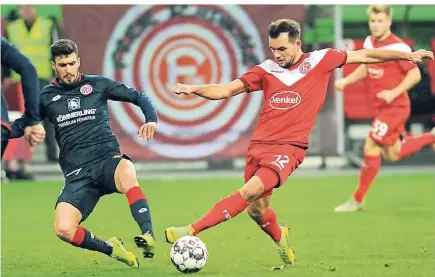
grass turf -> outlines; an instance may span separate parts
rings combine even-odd
[[[364,211],[351,214],[334,214],[333,208],[348,198],[353,191],[358,175],[328,176],[295,176],[290,178],[286,185],[275,192],[272,203],[280,222],[292,226],[291,240],[297,255],[296,265],[282,271],[269,271],[280,261],[271,241],[245,213],[227,222],[200,234],[200,238],[207,244],[210,256],[206,267],[198,274],[202,276],[280,276],[387,277],[410,276],[414,277],[435,276],[435,234],[434,230],[435,214],[435,182],[433,174],[419,174],[380,175],[368,195]],[[53,232],[54,203],[63,185],[62,181],[39,181],[2,184],[1,207],[1,248],[2,277],[45,277],[60,276],[67,277],[102,276],[106,277],[167,276],[182,276],[170,263],[169,256],[170,245],[164,242],[164,227],[188,224],[203,215],[219,199],[235,191],[241,184],[241,178],[211,178],[204,179],[142,180],[141,185],[149,199],[158,244],[155,260],[147,261],[140,257],[140,270],[133,270],[101,254],[76,248],[59,240]],[[134,246],[133,237],[139,230],[131,216],[127,201],[123,195],[112,195],[102,198],[93,213],[83,225],[103,239],[118,235],[124,240],[126,248],[141,254]]]

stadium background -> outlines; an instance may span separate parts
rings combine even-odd
[[[164,85],[178,78],[191,82],[216,81],[236,77],[258,60],[269,55],[265,33],[269,22],[279,17],[290,17],[302,22],[304,50],[334,46],[351,49],[368,35],[366,6],[341,6],[341,10],[329,5],[315,6],[209,6],[200,10],[185,10],[179,6],[163,7],[45,5],[36,7],[38,15],[55,18],[62,30],[62,36],[76,40],[80,49],[83,73],[113,75],[131,85],[139,86],[156,99],[161,117],[159,136],[150,144],[144,145],[135,141],[135,134],[126,124],[135,124],[135,111],[126,106],[111,106],[114,131],[121,141],[124,151],[134,157],[140,184],[150,201],[158,249],[154,261],[141,261],[141,268],[134,271],[100,254],[75,248],[59,240],[53,232],[53,208],[64,180],[57,163],[47,163],[44,154],[45,145],[38,146],[28,170],[36,174],[36,181],[15,181],[1,184],[1,277],[105,277],[182,276],[171,265],[168,254],[171,246],[164,242],[163,228],[192,222],[208,210],[215,201],[237,190],[241,185],[245,151],[258,113],[259,93],[237,98],[229,103],[216,102],[214,107],[195,99],[181,99],[171,95]],[[274,194],[272,205],[280,222],[290,224],[292,229],[291,242],[297,254],[297,263],[285,272],[270,271],[270,267],[280,262],[270,240],[245,213],[200,235],[210,252],[209,261],[200,275],[222,277],[258,276],[343,277],[433,277],[435,260],[433,223],[435,219],[434,151],[427,149],[397,164],[382,168],[366,199],[364,211],[351,214],[335,214],[332,209],[350,196],[357,183],[363,142],[370,126],[372,114],[371,101],[364,90],[363,82],[346,91],[343,106],[339,94],[335,94],[332,86],[311,138],[312,145],[309,156],[286,184]],[[128,249],[140,254],[131,237],[139,231],[131,216],[125,197],[114,194],[102,198],[92,214],[83,225],[101,238],[121,237]],[[434,49],[435,6],[394,6],[393,31],[418,48]],[[410,93],[416,108],[435,92],[434,63],[422,66],[423,80]],[[412,117],[408,127],[415,135],[434,126],[432,115]],[[1,5],[2,25],[16,16],[15,6]],[[195,21],[182,15],[197,11]],[[188,122],[202,118],[206,124]],[[200,139],[211,144],[201,146]],[[240,28],[233,22],[243,22]]]
[[[153,143],[143,143],[135,134],[142,119],[141,111],[132,105],[112,102],[110,108],[114,132],[119,138],[123,151],[139,162],[139,169],[149,170],[186,169],[226,169],[243,168],[245,152],[259,113],[262,101],[261,92],[238,96],[226,101],[207,101],[196,98],[183,98],[170,94],[170,88],[175,82],[204,83],[224,82],[238,77],[253,65],[270,56],[265,35],[269,23],[279,17],[289,17],[302,23],[304,51],[326,47],[336,47],[346,49],[359,49],[362,40],[369,34],[367,25],[366,6],[341,6],[339,10],[333,6],[298,5],[265,7],[260,5],[240,6],[118,6],[45,5],[36,7],[38,15],[54,18],[60,24],[63,36],[77,41],[82,59],[81,71],[88,74],[102,74],[124,82],[149,94],[156,104],[160,119],[158,132]],[[330,85],[325,104],[310,138],[309,156],[302,166],[315,168],[336,167],[358,167],[361,161],[363,142],[368,131],[373,113],[372,101],[365,89],[364,82],[346,88],[342,105],[341,98]],[[415,49],[424,48],[434,50],[435,6],[425,5],[394,6],[393,32],[402,37]],[[409,93],[414,101],[423,101],[435,93],[435,61],[421,66],[423,78],[419,85]],[[44,145],[40,145],[36,151],[28,170],[40,174],[57,174],[60,170],[56,164],[47,164],[42,156]],[[408,131],[416,135],[432,128],[435,120],[434,115],[412,116],[408,124]],[[427,149],[408,159],[401,161],[397,165],[435,165],[434,152]],[[17,7],[13,5],[2,5],[2,23],[12,20]],[[345,66],[342,72],[349,73],[355,67]]]

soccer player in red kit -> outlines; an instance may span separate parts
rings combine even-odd
[[[361,169],[358,187],[351,198],[343,204],[335,208],[335,212],[349,212],[361,210],[364,197],[377,174],[381,165],[381,156],[390,161],[397,161],[418,152],[425,146],[435,144],[435,128],[430,132],[417,136],[408,136],[402,141],[401,136],[405,130],[405,124],[410,115],[410,101],[407,91],[420,81],[421,77],[419,69],[414,63],[402,60],[370,65],[361,65],[345,78],[336,81],[336,88],[343,91],[346,86],[362,79],[367,78],[370,92],[376,94],[375,106],[376,110],[376,115],[373,121],[371,129],[364,146],[364,163]],[[392,9],[387,5],[371,5],[368,9],[370,34],[364,42],[364,49],[391,49],[411,53],[411,48],[390,31],[391,23]]]
[[[414,53],[406,53],[389,50],[380,50],[340,51],[333,49],[325,49],[304,54],[301,49],[301,29],[297,22],[287,19],[280,19],[270,24],[268,29],[270,49],[274,57],[274,61],[269,59],[254,67],[239,78],[225,84],[195,85],[176,84],[172,92],[179,94],[194,94],[212,100],[225,99],[244,92],[264,91],[264,102],[258,125],[255,130],[248,150],[244,177],[245,183],[241,189],[217,202],[211,210],[195,223],[182,227],[170,227],[165,230],[166,241],[173,243],[182,236],[195,235],[204,230],[236,216],[247,209],[249,216],[258,224],[260,228],[272,238],[280,256],[285,264],[293,264],[296,256],[289,245],[289,228],[285,225],[279,225],[274,211],[270,206],[272,191],[285,183],[288,177],[303,161],[309,144],[308,137],[314,125],[316,116],[320,111],[324,102],[329,79],[333,70],[347,63],[371,63],[402,59],[420,63],[422,58],[434,56],[432,52],[422,50]]]

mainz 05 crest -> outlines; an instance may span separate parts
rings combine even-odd
[[[251,68],[265,59],[260,36],[255,25],[241,7],[233,5],[221,6],[189,6],[179,5],[177,6],[135,6],[128,10],[118,22],[106,48],[104,63],[104,75],[115,79],[144,92],[151,97],[158,110],[159,121],[158,131],[153,142],[147,144],[137,136],[137,130],[144,121],[140,109],[130,104],[111,101],[109,105],[112,117],[132,140],[161,157],[191,159],[207,157],[223,151],[239,140],[241,135],[250,130],[259,112],[263,97],[262,93],[242,94],[227,100],[211,101],[195,96],[180,96],[172,93],[171,89],[177,82],[192,84],[225,83],[237,78]]]

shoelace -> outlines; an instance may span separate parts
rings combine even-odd
[[[279,246],[277,246],[278,251],[281,256],[286,256],[284,257],[289,258],[287,251],[286,250]]]
[[[119,261],[123,262],[129,265],[130,265],[134,264],[127,259],[125,259],[119,256],[115,256],[115,259]]]

